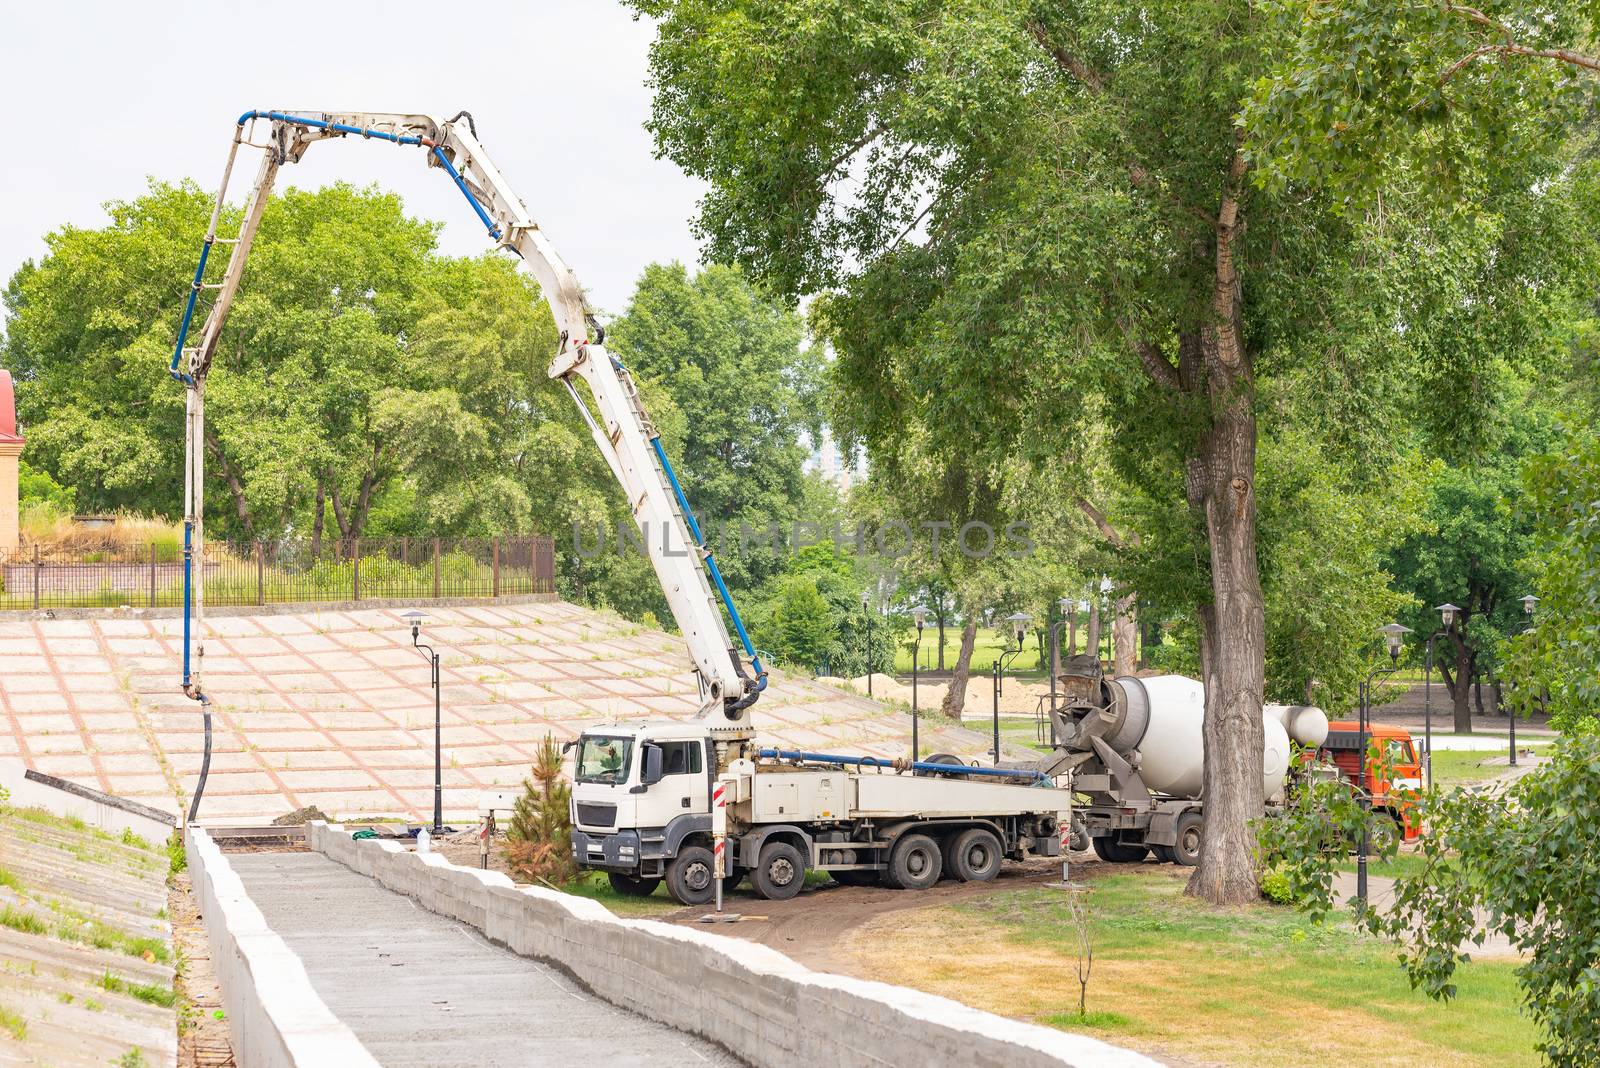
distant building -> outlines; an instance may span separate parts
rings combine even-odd
[[[854,464],[848,464],[832,437],[831,429],[824,426],[820,442],[813,448],[812,455],[806,465],[807,470],[815,471],[825,480],[832,483],[843,494],[848,493],[852,486],[866,478],[866,462],[863,456]]]

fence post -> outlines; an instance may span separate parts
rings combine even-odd
[[[360,539],[355,537],[352,541],[351,557],[352,563],[353,600],[359,601],[361,596],[360,589]]]
[[[149,551],[149,607],[156,608],[157,590],[157,544],[152,542]]]
[[[433,596],[437,601],[441,596],[441,564],[440,539],[436,536],[432,539],[433,555]]]
[[[39,546],[36,542],[33,547],[33,594],[32,603],[35,610],[40,609],[40,553]]]
[[[492,543],[493,575],[492,596],[497,599],[500,595],[500,537],[495,537]]]
[[[257,567],[258,589],[257,604],[263,607],[266,603],[264,581],[264,544],[259,539],[255,544],[255,551]]]

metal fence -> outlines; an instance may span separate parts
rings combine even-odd
[[[553,540],[542,536],[486,538],[390,538],[327,540],[314,550],[308,539],[267,542],[207,542],[203,569],[207,605],[264,605],[269,603],[473,597],[555,593]],[[99,607],[167,607],[183,605],[182,546],[171,541],[93,549],[53,549],[35,544],[10,552],[0,549],[0,609]]]

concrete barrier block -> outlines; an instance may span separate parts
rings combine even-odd
[[[269,927],[222,853],[202,828],[189,828],[186,853],[232,1035],[237,1063],[243,1068],[308,1068],[326,1065],[348,1065],[352,1068],[377,1068],[377,1062],[349,1029],[333,1015],[312,988],[301,961]]]

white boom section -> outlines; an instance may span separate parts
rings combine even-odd
[[[444,169],[467,197],[497,246],[518,253],[533,273],[552,312],[561,346],[547,373],[566,384],[611,471],[624,490],[647,552],[702,682],[702,716],[715,711],[721,721],[712,728],[732,738],[748,737],[748,705],[765,680],[746,640],[758,673],[753,679],[741,669],[705,572],[708,553],[690,534],[693,519],[685,513],[658,446],[658,437],[628,372],[603,346],[603,333],[593,319],[575,276],[484,151],[465,112],[448,121],[421,114],[271,112],[247,112],[239,121],[211,219],[194,291],[213,290],[217,294],[194,346],[184,344],[195,301],[192,295],[173,360],[173,372],[190,390],[186,428],[185,516],[193,541],[190,572],[194,582],[195,662],[190,672],[186,640],[185,693],[200,699],[204,636],[203,593],[203,411],[205,378],[238,287],[277,172],[284,163],[297,162],[314,141],[352,135],[426,149],[429,165]],[[229,242],[215,235],[239,147],[261,148],[265,154],[248,197],[239,235]],[[232,243],[232,254],[221,282],[204,284],[205,257],[213,243]],[[598,412],[598,419],[572,385],[576,377],[586,382]]]

